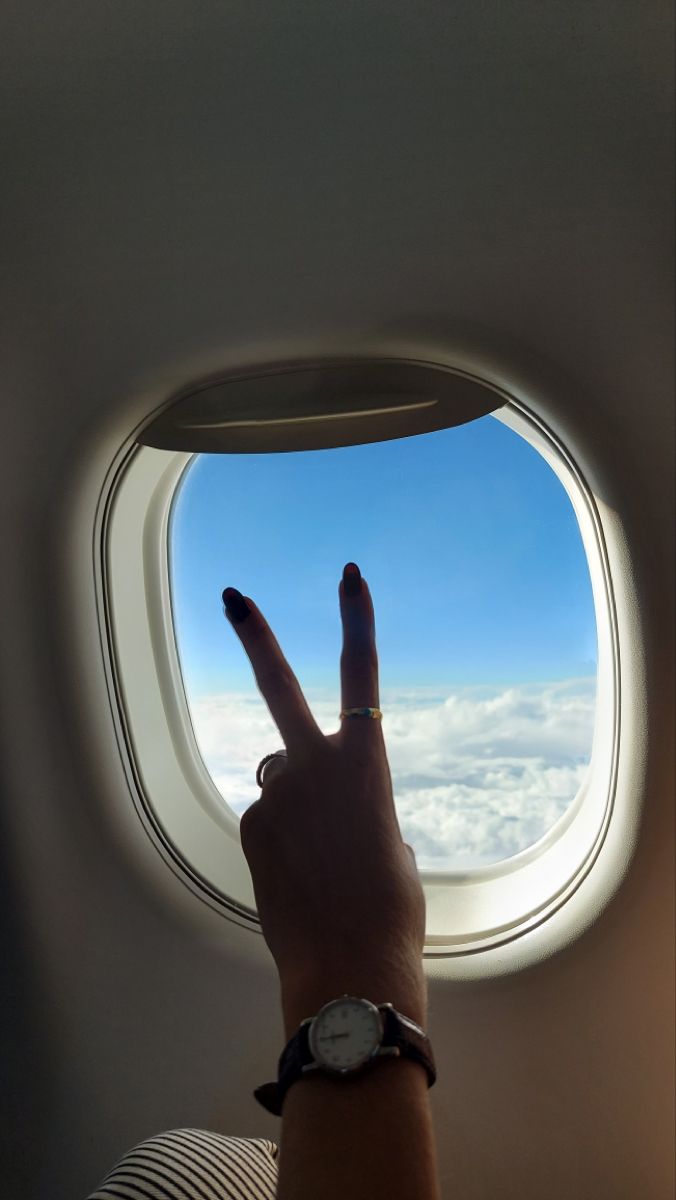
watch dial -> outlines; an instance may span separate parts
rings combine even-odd
[[[309,1044],[315,1060],[328,1069],[338,1071],[353,1070],[370,1059],[379,1046],[382,1038],[382,1021],[378,1009],[369,1002],[358,998],[346,997],[330,1003],[317,1014],[309,1032]]]

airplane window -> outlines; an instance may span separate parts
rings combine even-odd
[[[280,454],[199,454],[192,458],[173,497],[169,534],[169,573],[176,646],[197,747],[225,806],[238,817],[259,795],[254,772],[261,757],[282,745],[240,645],[221,611],[221,590],[231,584],[254,598],[268,619],[324,733],[338,729],[340,630],[337,590],[343,563],[353,559],[369,582],[375,604],[384,730],[402,834],[415,848],[419,869],[436,873],[465,871],[510,859],[542,840],[567,814],[587,777],[592,752],[597,684],[597,629],[589,566],[573,506],[557,475],[531,443],[497,418],[487,416],[458,427],[386,442]]]

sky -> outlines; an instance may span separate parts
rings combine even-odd
[[[374,602],[385,737],[402,833],[415,847],[420,869],[465,869],[506,858],[538,840],[566,810],[584,778],[591,750],[596,670],[596,628],[588,567],[574,512],[562,485],[537,451],[511,429],[490,416],[453,429],[368,445],[289,454],[201,455],[192,460],[176,496],[170,527],[170,573],[177,644],[197,743],[223,797],[238,814],[259,796],[253,773],[260,757],[283,745],[257,689],[243,649],[222,612],[221,591],[231,585],[253,598],[266,616],[307,697],[320,727],[327,733],[338,728],[341,631],[337,589],[344,563],[355,560],[369,583]]]

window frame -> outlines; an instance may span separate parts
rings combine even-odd
[[[191,723],[174,636],[169,575],[169,535],[172,504],[194,453],[151,449],[134,443],[109,481],[98,534],[100,610],[109,689],[117,719],[118,739],[136,812],[164,859],[194,893],[228,919],[260,933],[249,870],[241,848],[238,818],[227,809],[199,753]],[[617,615],[603,525],[597,503],[575,461],[552,430],[522,402],[492,384],[484,384],[495,392],[498,409],[491,414],[529,441],[553,469],[573,504],[589,565],[598,634],[597,698],[592,757],[586,780],[565,814],[539,842],[504,862],[455,873],[421,872],[427,905],[426,958],[443,960],[443,972],[462,975],[492,973],[499,960],[508,967],[548,953],[546,929],[588,879],[605,843],[616,804],[620,719],[620,663]],[[617,859],[600,888],[611,895],[625,869]],[[629,843],[638,814],[624,806],[624,819]]]

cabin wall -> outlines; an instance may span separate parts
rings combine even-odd
[[[622,628],[646,674],[632,680],[631,701],[647,733],[644,762],[625,747],[622,768],[644,810],[639,841],[620,890],[591,927],[559,953],[522,972],[469,984],[431,979],[430,1031],[440,1072],[432,1097],[445,1199],[671,1200],[674,1188],[673,475],[673,16],[667,4],[518,5],[406,4],[325,7],[294,0],[267,14],[251,4],[120,3],[107,10],[63,0],[40,13],[14,6],[4,38],[3,105],[2,335],[0,753],[5,983],[0,1041],[6,1068],[3,1182],[14,1200],[83,1197],[132,1143],[168,1127],[204,1125],[227,1133],[278,1137],[280,1124],[256,1105],[251,1089],[269,1077],[283,1043],[274,974],[262,940],[206,912],[134,831],[126,784],[106,721],[92,722],[96,689],[73,648],[101,673],[93,604],[91,518],[107,462],[136,425],[179,384],[234,365],[315,354],[417,353],[439,361],[473,361],[522,384],[584,468],[612,530],[611,567],[631,579]]]
[[[16,1130],[14,1170],[27,1181],[25,1194],[68,1198],[85,1192],[125,1149],[145,1136],[171,1126],[202,1125],[241,1135],[278,1136],[279,1124],[258,1108],[250,1091],[270,1073],[283,1040],[273,972],[261,941],[214,916],[206,923],[190,909],[203,907],[170,874],[148,841],[130,849],[106,815],[103,791],[119,786],[119,804],[128,804],[124,779],[99,770],[82,738],[86,720],[64,648],[72,638],[58,580],[59,545],[73,535],[65,528],[60,461],[67,461],[67,431],[41,433],[33,405],[17,405],[12,452],[3,446],[5,581],[3,672],[4,851],[10,870],[7,909],[12,919],[15,995],[13,1054],[16,1105],[9,1117],[30,1116],[30,1154],[21,1125]],[[525,972],[477,984],[432,980],[430,1030],[441,1072],[433,1096],[445,1196],[591,1196],[618,1200],[669,1196],[672,1073],[673,835],[671,748],[673,717],[667,589],[663,555],[668,525],[668,443],[662,438],[647,481],[609,464],[633,553],[638,597],[636,633],[647,638],[648,752],[644,815],[638,847],[624,884],[596,924],[562,952]],[[615,441],[629,459],[645,434],[639,414],[615,415]]]

